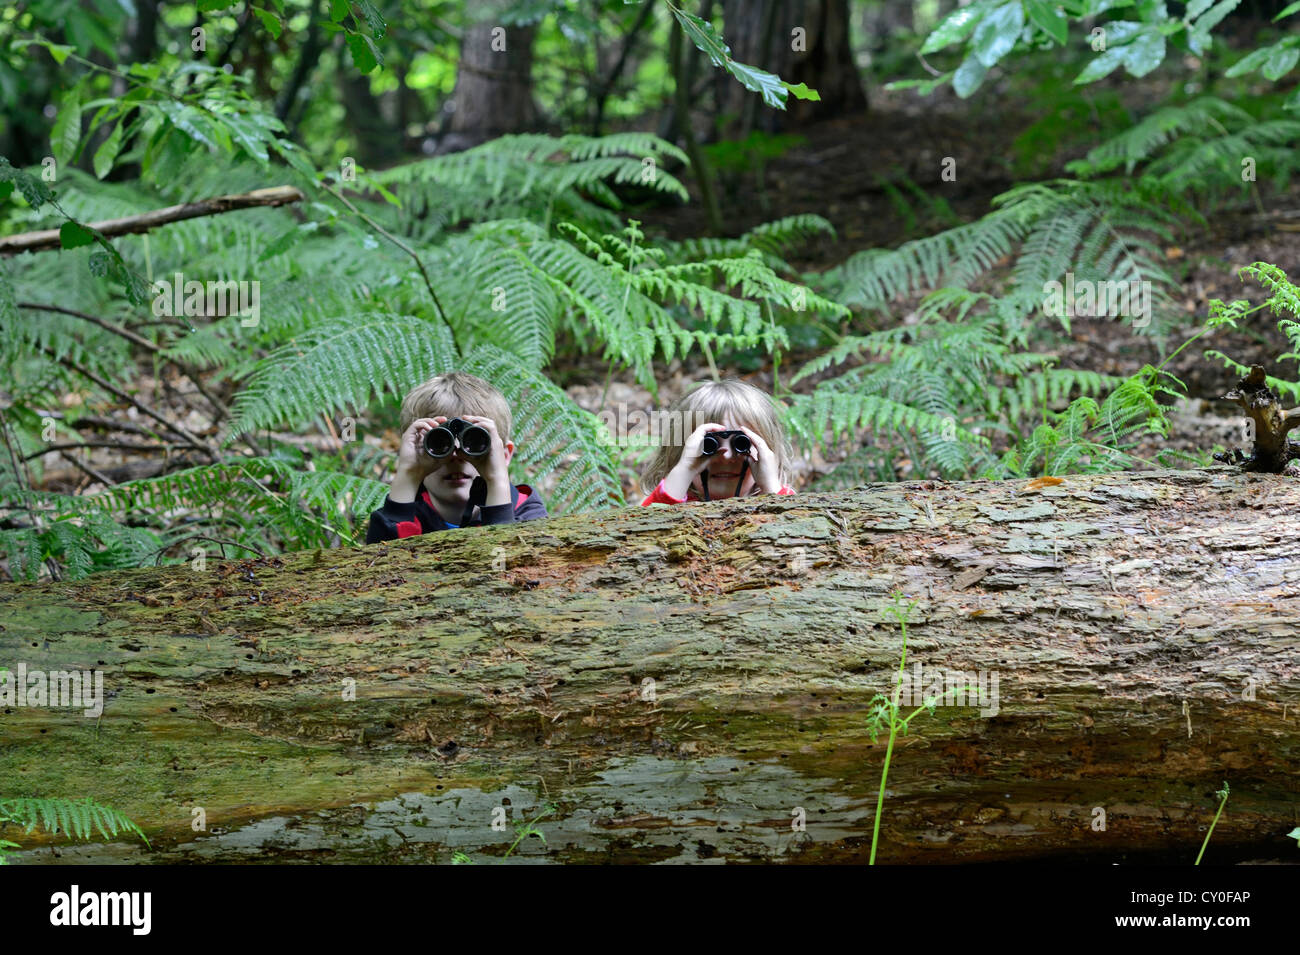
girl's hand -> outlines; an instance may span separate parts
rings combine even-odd
[[[664,479],[663,483],[666,493],[675,498],[685,499],[690,486],[698,474],[708,466],[712,456],[702,454],[702,441],[709,432],[728,430],[722,424],[711,422],[700,425],[686,438],[679,461]]]
[[[776,456],[762,438],[753,430],[742,425],[738,427],[751,441],[750,457],[750,470],[754,479],[754,485],[760,492],[776,494],[781,490],[782,485],[777,464]]]

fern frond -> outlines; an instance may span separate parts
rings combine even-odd
[[[137,824],[123,813],[111,807],[97,803],[88,797],[80,800],[58,798],[20,797],[0,801],[0,823],[8,822],[21,826],[29,834],[39,828],[53,835],[61,833],[78,840],[90,841],[97,830],[106,840],[121,833],[137,835],[148,846],[148,840]]]
[[[247,432],[295,420],[307,420],[321,413],[361,408],[386,391],[399,395],[429,377],[452,370],[456,363],[456,351],[447,326],[412,316],[375,313],[340,319],[312,327],[262,360],[233,404],[230,439]]]
[[[617,458],[608,440],[608,429],[595,416],[582,409],[542,373],[526,365],[513,355],[491,345],[480,346],[467,356],[462,368],[491,382],[502,392],[514,413],[514,441],[517,448],[510,465],[520,481],[536,481],[559,469],[563,474],[551,492],[547,510],[564,512],[622,505],[623,499]]]

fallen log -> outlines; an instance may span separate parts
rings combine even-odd
[[[21,861],[258,861],[447,862],[457,850],[480,862],[504,855],[522,821],[537,818],[547,841],[524,839],[513,856],[524,861],[866,861],[886,740],[867,731],[874,696],[894,692],[903,641],[890,593],[911,597],[906,670],[918,703],[936,672],[986,691],[919,716],[894,746],[877,860],[887,863],[993,861],[1193,861],[1226,779],[1232,791],[1205,860],[1294,859],[1300,748],[1300,483],[1223,467],[1020,482],[914,483],[671,508],[632,508],[417,538],[369,547],[108,574],[76,583],[7,585],[0,590],[0,665],[44,671],[96,668],[104,673],[103,714],[7,704],[0,719],[0,795],[89,796],[129,813],[149,834],[152,849],[124,841],[80,847],[23,835]]]

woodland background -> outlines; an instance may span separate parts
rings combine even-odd
[[[515,479],[538,485],[553,514],[608,507],[638,500],[637,471],[652,449],[634,435],[620,443],[598,416],[651,412],[708,376],[736,374],[774,393],[797,448],[801,489],[842,489],[870,481],[1024,477],[1209,463],[1212,451],[1248,443],[1222,394],[1255,362],[1289,404],[1300,398],[1296,375],[1300,206],[1291,175],[1300,160],[1300,3],[984,0],[971,3],[820,0],[438,2],[434,0],[54,1],[8,4],[0,17],[0,234],[58,228],[58,248],[0,257],[0,542],[9,579],[78,577],[101,569],[356,544],[391,475],[400,395],[429,376],[458,367],[492,379],[516,408]],[[283,185],[302,191],[300,202],[205,216],[111,239],[88,225],[176,204]],[[1077,281],[1150,283],[1151,315],[1047,315],[1043,289],[1069,275]],[[179,273],[188,280],[259,283],[257,324],[228,308],[159,315],[151,284]]]

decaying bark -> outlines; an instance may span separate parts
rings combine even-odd
[[[1237,387],[1223,396],[1224,400],[1232,400],[1242,408],[1251,424],[1250,433],[1253,439],[1253,448],[1250,455],[1245,455],[1238,449],[1215,456],[1217,460],[1242,465],[1245,470],[1269,473],[1283,473],[1290,462],[1300,457],[1300,444],[1289,438],[1289,432],[1300,424],[1300,408],[1283,410],[1279,396],[1268,385],[1264,367],[1253,364],[1248,375],[1239,380]]]
[[[513,858],[558,861],[866,861],[885,744],[866,730],[872,697],[892,689],[902,637],[887,612],[895,589],[918,601],[908,628],[908,669],[998,677],[998,699],[923,713],[894,749],[878,857],[884,863],[1010,860],[1193,861],[1225,779],[1233,790],[1205,861],[1293,856],[1286,833],[1299,823],[1300,692],[1300,484],[1285,477],[1216,469],[1075,477],[1033,490],[1020,482],[916,483],[670,508],[635,508],[435,535],[371,547],[106,575],[77,583],[0,588],[0,664],[44,669],[101,668],[108,698],[98,721],[66,709],[6,708],[0,718],[0,793],[93,797],[130,813],[148,831],[154,850],[124,842],[73,848],[23,835],[24,861],[448,861],[457,849],[482,862],[505,853],[517,821],[557,807]]]

